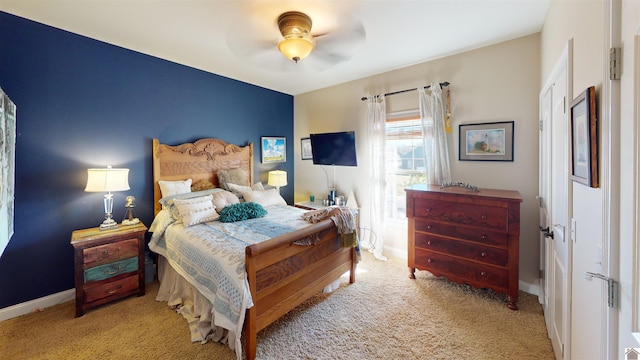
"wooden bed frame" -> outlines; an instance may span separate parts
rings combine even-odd
[[[345,273],[350,272],[350,283],[354,283],[357,259],[355,248],[341,248],[338,231],[332,220],[328,219],[302,229],[257,244],[246,246],[246,270],[254,306],[247,310],[244,325],[245,348],[247,360],[252,360],[256,357],[257,341],[257,333],[317,293]],[[160,144],[158,139],[153,139],[154,209],[154,215],[161,211],[159,180],[182,180],[190,178],[195,182],[204,178],[218,186],[217,172],[221,169],[240,168],[247,169],[251,185],[254,178],[253,155],[253,143],[242,147],[230,144],[218,139],[209,138],[174,146]],[[292,243],[308,237],[317,242],[311,246],[299,246]]]

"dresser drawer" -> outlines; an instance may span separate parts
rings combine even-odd
[[[485,245],[472,243],[420,233],[416,233],[415,238],[415,247],[427,250],[451,255],[463,258],[500,266],[506,266],[508,261],[508,255],[506,249],[490,247]]]
[[[437,276],[444,276],[452,280],[463,283],[467,283],[475,287],[490,287],[502,289],[506,289],[508,286],[507,269],[463,260],[446,255],[416,248],[415,251],[415,263],[417,267],[431,272]]]
[[[139,244],[138,239],[134,238],[98,246],[83,248],[84,267],[85,269],[103,264],[136,256],[138,256],[139,252],[138,248]]]
[[[98,281],[106,279],[122,274],[130,272],[134,272],[138,270],[138,257],[133,257],[128,259],[122,260],[107,264],[101,265],[91,268],[84,270],[84,279],[85,283],[92,281]]]
[[[469,204],[437,200],[431,200],[420,198],[416,198],[414,212],[416,218],[423,218],[459,224],[485,227],[497,230],[504,231],[508,231],[508,212],[507,208],[473,204]]]
[[[97,282],[85,285],[84,290],[85,298],[85,302],[88,303],[101,299],[109,297],[118,297],[122,294],[138,290],[139,286],[140,287],[138,274],[134,274],[119,280],[101,283]]]
[[[427,219],[418,218],[415,222],[415,230],[417,231],[446,236],[463,239],[484,244],[507,247],[508,243],[508,237],[507,233],[503,233],[476,228],[464,227],[442,223]]]

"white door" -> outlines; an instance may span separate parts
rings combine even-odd
[[[539,222],[541,233],[541,281],[543,309],[548,332],[557,359],[568,358],[566,347],[568,343],[570,318],[569,306],[571,302],[570,289],[571,257],[571,244],[567,239],[569,194],[568,165],[568,126],[567,103],[569,54],[571,43],[569,43],[541,93],[540,102],[541,123],[540,128],[540,167],[539,172],[540,196],[540,217]]]

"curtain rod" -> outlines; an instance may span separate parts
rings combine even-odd
[[[409,89],[392,92],[384,94],[384,96],[389,96],[407,92],[416,90],[416,88],[412,89]],[[439,84],[441,87],[445,87],[449,85],[451,83],[447,82],[443,82]],[[362,96],[361,101],[366,101],[367,99],[367,97],[363,97]],[[428,85],[424,87],[426,88],[430,88],[430,85]]]

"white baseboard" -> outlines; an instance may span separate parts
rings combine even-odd
[[[15,305],[0,309],[0,321],[2,321],[33,312],[41,311],[48,307],[76,299],[75,298],[75,289],[69,289],[61,292]]]

